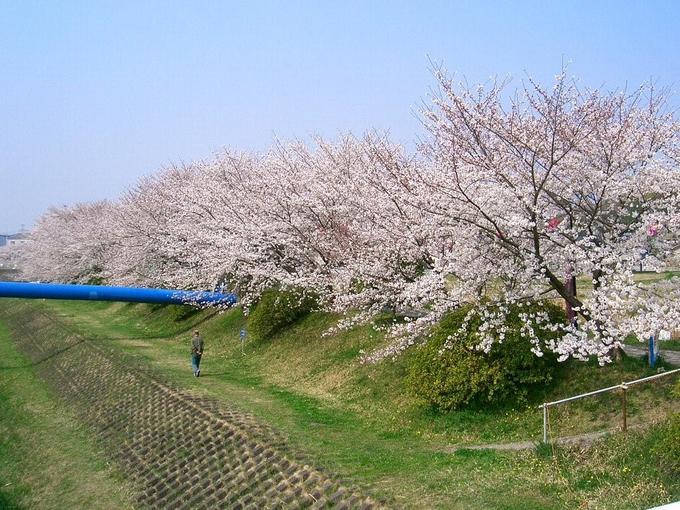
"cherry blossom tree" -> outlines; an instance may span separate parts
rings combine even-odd
[[[190,165],[171,167],[142,180],[125,194],[113,222],[117,225],[122,247],[112,268],[113,280],[118,283],[190,288],[203,287],[207,283],[191,258],[198,242],[197,235],[202,230],[196,226],[201,219],[194,210],[195,190],[200,178],[202,167],[200,163]]]
[[[677,245],[680,187],[677,153],[680,126],[665,109],[664,95],[647,86],[629,93],[582,90],[563,73],[550,89],[531,81],[519,92],[510,98],[503,97],[504,83],[493,83],[489,89],[457,87],[440,72],[441,94],[424,116],[431,137],[422,148],[432,165],[419,175],[411,198],[437,219],[440,235],[451,235],[451,248],[441,253],[436,270],[456,277],[457,283],[488,304],[476,310],[487,318],[481,344],[487,347],[503,338],[504,318],[508,304],[554,296],[560,296],[580,319],[560,327],[564,333],[560,342],[541,347],[531,329],[543,318],[526,316],[526,335],[534,342],[537,355],[546,347],[559,353],[562,359],[595,355],[604,361],[628,333],[633,332],[642,338],[657,329],[679,323],[680,315],[674,293],[653,300],[655,289],[636,283],[632,275],[643,253],[654,253],[654,267],[660,270]],[[592,285],[585,297],[575,295],[573,276],[586,276]]]
[[[101,202],[48,211],[36,226],[27,272],[40,279],[83,282],[96,275],[112,283],[191,288],[229,287],[248,307],[268,288],[296,288],[315,294],[321,308],[345,314],[339,326],[348,327],[390,310],[406,317],[389,328],[391,344],[365,358],[375,360],[394,355],[423,338],[434,323],[466,301],[478,304],[469,313],[483,316],[479,332],[481,349],[503,341],[509,309],[543,299],[564,300],[570,320],[563,324],[548,324],[548,315],[527,306],[523,332],[538,356],[547,349],[557,352],[561,359],[598,357],[603,363],[629,332],[643,338],[651,332],[676,326],[680,320],[678,281],[647,285],[636,282],[633,272],[644,257],[645,267],[662,270],[678,255],[680,127],[665,105],[665,94],[646,86],[631,92],[581,89],[563,73],[549,89],[530,80],[515,94],[506,94],[507,82],[494,82],[488,88],[457,86],[440,71],[440,93],[422,115],[429,135],[414,155],[377,132],[358,138],[347,134],[334,143],[318,138],[312,143],[276,143],[265,155],[225,151],[211,159],[168,168],[140,181],[115,203]],[[559,339],[544,345],[536,331],[548,327],[560,332]]]
[[[71,207],[51,208],[40,218],[31,233],[31,245],[22,253],[24,273],[36,280],[86,282],[94,279],[104,279],[110,276],[106,268],[113,253],[113,248],[117,242],[110,219],[116,206],[107,200],[91,203],[77,204]]]

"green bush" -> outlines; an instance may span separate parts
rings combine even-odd
[[[175,322],[181,322],[188,319],[199,312],[200,308],[188,305],[168,305],[167,310],[169,317]]]
[[[88,285],[104,285],[107,283],[105,278],[96,274],[91,276],[86,280],[85,284]]]
[[[189,305],[180,305],[160,303],[147,304],[149,310],[154,313],[164,310],[164,315],[174,322],[181,322],[190,318],[201,311],[200,308]]]
[[[259,301],[250,315],[249,322],[249,329],[255,339],[267,339],[309,313],[316,305],[316,299],[311,295],[301,290],[292,289],[290,290],[270,290],[263,293]]]
[[[547,352],[540,358],[531,351],[531,343],[521,335],[520,311],[527,312],[529,307],[512,307],[506,322],[508,330],[502,343],[495,343],[488,354],[475,348],[480,343],[476,333],[482,319],[476,315],[468,322],[466,329],[451,342],[451,348],[442,349],[448,337],[456,335],[471,307],[463,306],[450,314],[440,323],[427,343],[415,352],[410,365],[406,383],[410,390],[436,408],[443,410],[450,410],[466,406],[508,401],[519,402],[526,399],[529,389],[533,386],[551,382],[557,363],[555,356]],[[532,311],[546,311],[552,323],[564,322],[564,313],[560,308],[549,303],[539,303],[530,306]],[[554,332],[540,331],[538,337],[544,340],[555,336]]]

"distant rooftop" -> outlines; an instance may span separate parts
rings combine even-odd
[[[24,232],[20,232],[20,233],[6,235],[5,237],[9,240],[16,239],[27,239],[29,236],[29,234]]]
[[[29,235],[25,232],[19,232],[21,233],[9,234],[0,234],[0,247],[4,247],[12,241],[19,241],[23,240],[28,239]]]

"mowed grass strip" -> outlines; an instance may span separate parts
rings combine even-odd
[[[160,309],[114,305],[88,310],[87,303],[51,302],[44,304],[86,335],[93,323],[102,343],[114,347],[142,370],[149,369],[183,387],[247,410],[284,432],[293,447],[304,452],[309,460],[342,476],[372,487],[400,506],[408,508],[632,508],[644,508],[668,501],[678,493],[677,478],[655,467],[656,454],[644,454],[655,441],[640,431],[606,440],[592,450],[559,448],[554,456],[532,450],[517,452],[486,451],[450,448],[468,443],[497,442],[537,438],[540,434],[541,413],[532,405],[516,409],[487,408],[435,414],[408,396],[400,382],[404,371],[404,360],[373,366],[358,366],[356,358],[360,349],[368,349],[380,340],[371,329],[359,329],[324,338],[321,334],[332,322],[332,317],[314,313],[267,341],[248,341],[242,356],[238,331],[248,323],[239,309],[209,318],[199,326],[207,341],[201,379],[190,376],[187,327]],[[642,361],[627,359],[623,364],[602,369],[593,364],[573,364],[562,382],[539,396],[560,397],[616,383],[650,373]],[[620,425],[618,394],[604,402],[581,404],[555,412],[554,432],[574,433],[569,424],[581,424],[586,432]],[[671,382],[648,386],[640,396],[631,396],[631,420],[648,424],[677,408],[677,399],[669,395]],[[139,338],[146,317],[159,326],[158,333],[183,332],[176,336]],[[670,434],[661,426],[659,434]],[[103,340],[108,334],[116,340]]]
[[[0,321],[0,509],[65,509],[76,508],[119,509],[132,508],[131,488],[119,471],[107,461],[105,453],[99,449],[86,430],[82,428],[73,413],[58,401],[36,374],[35,365],[17,350],[6,324]]]

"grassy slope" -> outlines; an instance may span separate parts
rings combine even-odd
[[[37,377],[30,362],[16,350],[5,325],[0,323],[0,508],[34,508],[47,509],[84,508],[119,509],[132,507],[127,486],[120,474],[106,460],[105,454],[99,450],[71,413],[60,404]]]
[[[51,302],[43,304],[72,324],[150,365],[181,385],[229,401],[262,417],[287,433],[293,445],[306,452],[312,461],[326,466],[342,476],[368,483],[409,507],[474,508],[553,508],[576,507],[588,500],[592,508],[638,508],[666,500],[678,491],[677,479],[649,468],[650,459],[628,458],[632,447],[644,439],[622,442],[614,437],[615,451],[604,445],[602,450],[620,458],[614,463],[604,454],[582,457],[568,451],[556,457],[543,457],[531,451],[516,453],[463,450],[445,453],[450,445],[535,438],[540,434],[540,414],[534,406],[515,409],[484,409],[444,414],[433,413],[406,393],[400,382],[408,359],[370,367],[361,366],[355,361],[359,350],[373,347],[382,340],[371,329],[359,329],[323,339],[320,334],[333,322],[331,317],[313,314],[269,342],[247,343],[245,356],[241,355],[237,331],[247,323],[238,310],[211,318],[206,311],[180,324],[169,319],[168,310],[139,305]],[[605,369],[581,364],[565,368],[571,373],[565,382],[541,392],[537,399],[560,397],[632,379],[648,372],[643,364],[630,359],[622,365]],[[551,426],[562,434],[617,426],[619,418],[618,396],[607,396],[597,405],[590,401],[559,409]],[[659,416],[678,403],[669,396],[668,385],[639,386],[630,396],[631,421],[649,421],[652,408]],[[186,334],[172,336],[207,318],[200,327],[208,342],[201,380],[189,376]],[[631,465],[638,465],[635,494],[629,491]]]

